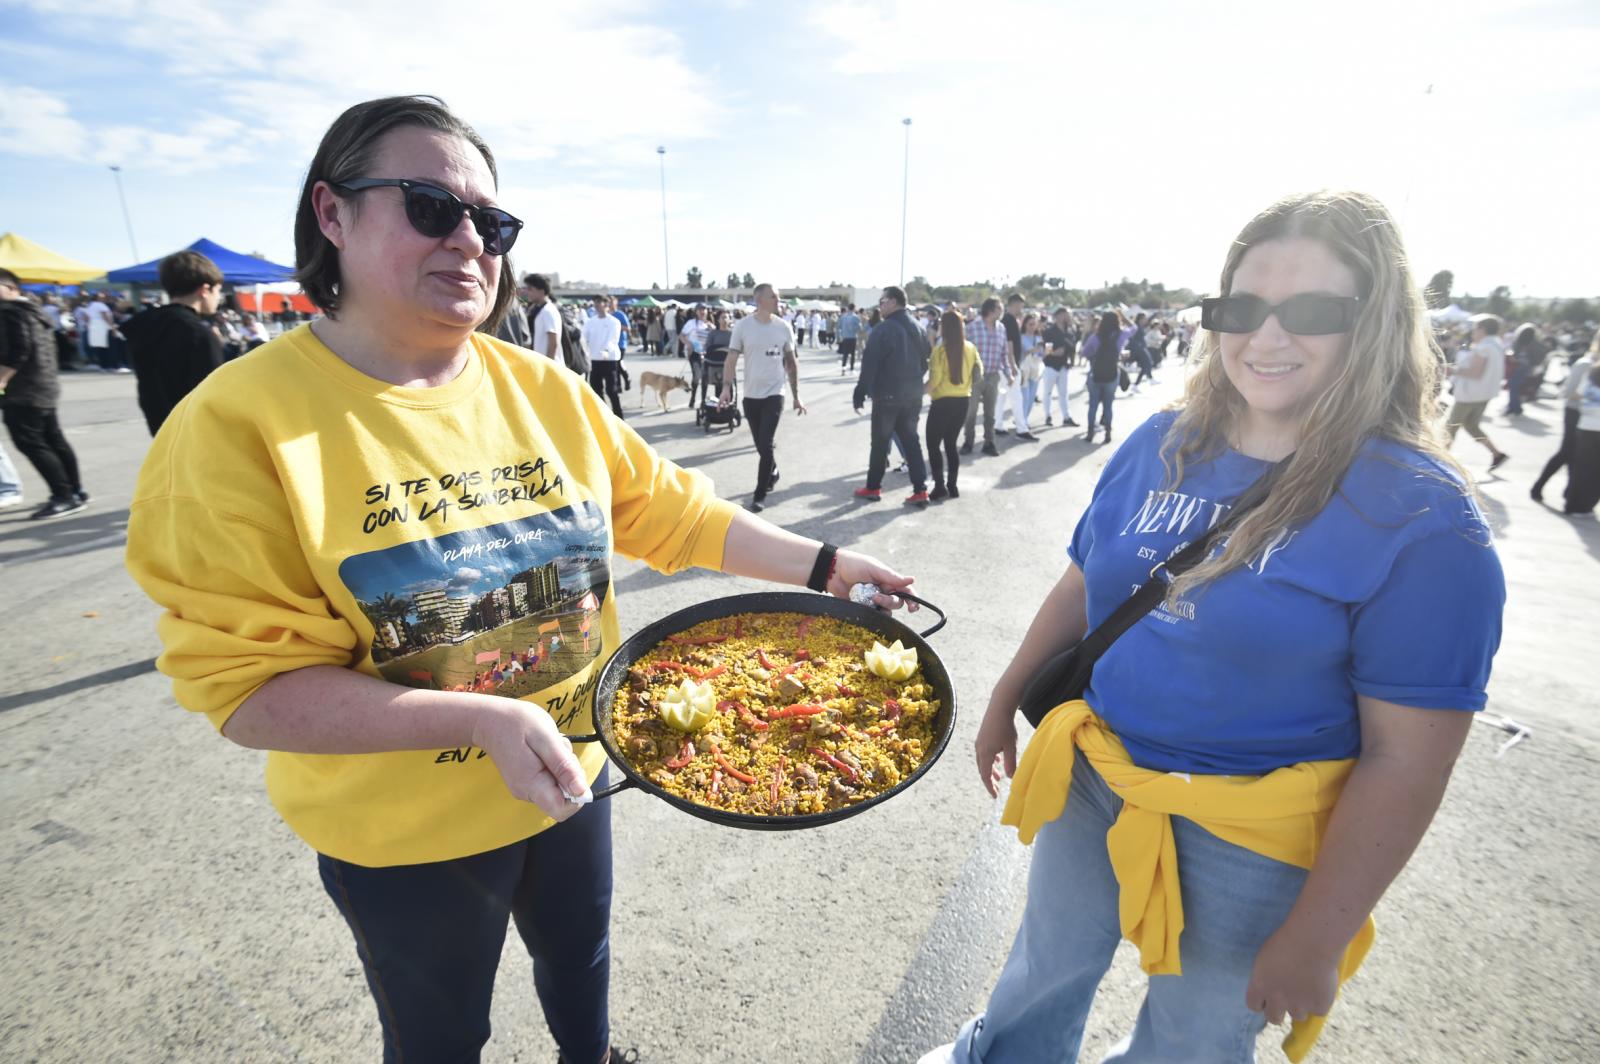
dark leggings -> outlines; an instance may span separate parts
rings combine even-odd
[[[382,1027],[385,1063],[476,1061],[490,1034],[490,1005],[509,915],[533,960],[533,981],[547,1024],[566,1062],[596,1064],[608,1049],[609,919],[612,889],[610,803],[603,800],[529,839],[473,856],[434,863],[370,868],[318,855],[322,883],[353,932]]]
[[[935,486],[943,484],[947,489],[956,487],[959,464],[958,440],[965,422],[970,399],[966,396],[953,396],[932,400],[925,428],[929,464],[932,474],[932,481]],[[948,462],[948,480],[944,474],[944,462]]]
[[[1536,493],[1541,492],[1548,481],[1561,469],[1571,463],[1580,413],[1577,408],[1565,407],[1564,412],[1563,431],[1558,451],[1549,460],[1531,489]]]
[[[590,376],[590,384],[596,393],[609,400],[614,412],[619,418],[624,416],[620,401],[622,370],[621,360],[592,361]]]
[[[17,448],[34,466],[49,487],[52,499],[69,499],[82,488],[77,460],[60,427],[56,409],[7,404],[3,409],[3,420]]]

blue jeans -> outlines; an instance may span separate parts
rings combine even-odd
[[[490,1034],[490,1002],[509,917],[513,918],[533,962],[533,981],[547,1024],[566,1062],[592,1064],[604,1059],[609,1045],[609,918],[612,889],[610,803],[601,800],[566,821],[518,843],[462,859],[370,869],[318,854],[322,883],[353,932],[382,1026],[385,1064],[401,1061],[476,1061]],[[592,786],[604,787],[605,771]]]
[[[1096,423],[1096,411],[1098,406],[1103,406],[1100,425],[1109,430],[1112,426],[1112,408],[1118,386],[1117,381],[1101,383],[1091,379],[1087,384],[1088,402],[1088,415],[1086,423],[1087,427],[1092,430]]]
[[[1063,816],[1041,828],[1033,846],[1027,906],[1014,944],[983,1015],[964,1024],[953,1049],[956,1064],[1033,1064],[1076,1060],[1093,996],[1119,942],[1118,888],[1107,853],[1106,836],[1123,803],[1081,755],[1075,762],[1071,792]],[[1103,1060],[1143,1064],[1205,1061],[1214,1064],[1255,1061],[1254,1044],[1266,1018],[1245,1006],[1245,993],[1258,949],[1282,923],[1299,894],[1308,873],[1220,840],[1185,818],[1173,817],[1185,924],[1179,943],[1183,976],[1152,976],[1133,1031]]]

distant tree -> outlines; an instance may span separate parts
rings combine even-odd
[[[1594,320],[1596,316],[1596,305],[1594,301],[1580,298],[1575,298],[1563,302],[1554,315],[1555,321],[1564,321],[1576,324],[1583,324]]]
[[[747,272],[742,275],[740,286],[746,288],[753,288],[756,283],[754,277],[751,273]]]
[[[1485,310],[1489,313],[1504,317],[1511,316],[1515,308],[1512,300],[1510,287],[1502,285],[1494,288],[1485,302]]]
[[[1451,301],[1451,292],[1453,285],[1453,272],[1449,270],[1439,270],[1429,281],[1424,291],[1425,299],[1427,306],[1434,309],[1440,309],[1449,305]]]
[[[703,279],[701,270],[697,267],[692,267],[687,271],[686,278],[686,286],[691,289],[698,289],[702,288]]]
[[[727,277],[727,283],[726,287],[730,290],[738,289],[740,282],[739,275],[735,272],[731,272]]]
[[[659,283],[653,282],[652,281],[651,288],[652,291],[659,291],[660,289]]]

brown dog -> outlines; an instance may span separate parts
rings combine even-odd
[[[668,411],[668,394],[674,390],[681,389],[687,392],[690,386],[689,380],[682,375],[672,375],[648,371],[643,371],[640,376],[640,407],[644,407],[646,391],[654,389],[662,412]]]

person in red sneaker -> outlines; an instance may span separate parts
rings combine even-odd
[[[905,500],[909,505],[927,504],[926,468],[917,429],[929,351],[921,329],[907,314],[905,293],[896,285],[885,288],[878,304],[884,320],[869,335],[853,400],[854,409],[860,414],[867,399],[872,399],[871,444],[866,487],[855,492],[859,498],[878,499],[886,467],[891,436],[898,437],[905,453],[914,493]]]

